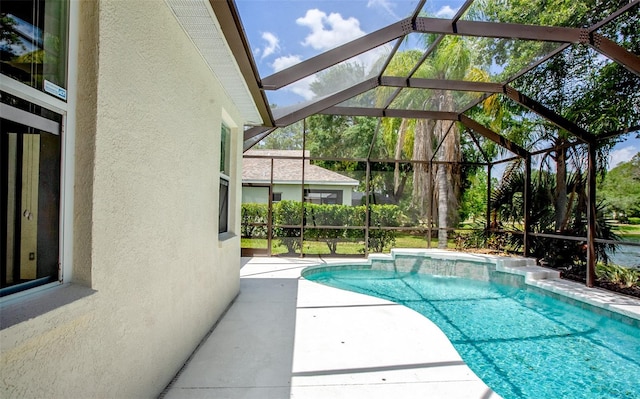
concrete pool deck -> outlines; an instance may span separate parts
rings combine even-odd
[[[187,364],[161,396],[168,399],[197,398],[385,398],[500,398],[466,366],[444,334],[429,320],[410,309],[384,300],[321,285],[300,278],[301,271],[308,266],[337,263],[344,263],[346,259],[290,258],[243,258],[241,271],[241,292],[217,325],[196,350]],[[531,284],[554,291],[565,289],[578,289],[575,298],[583,297],[608,302],[640,317],[640,301],[597,290],[589,290],[578,284],[551,279],[537,281]],[[352,258],[346,262],[363,262]]]
[[[283,398],[416,398],[421,397],[444,398],[499,398],[465,364],[443,333],[429,320],[410,309],[384,300],[320,285],[300,278],[301,270],[308,266],[341,261],[312,258],[244,258],[241,273],[241,292],[227,312],[162,396],[167,399],[234,398],[278,399]]]

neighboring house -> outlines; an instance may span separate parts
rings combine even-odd
[[[273,182],[273,201],[290,200],[300,201],[302,197],[303,171],[304,169],[304,201],[322,204],[336,204],[351,205],[353,192],[359,186],[359,181],[310,163],[309,158],[309,150],[305,151],[305,158],[303,167],[302,150],[250,150],[244,153],[242,172],[242,203],[268,203],[268,185]],[[272,157],[292,157],[285,159],[273,159],[272,165]],[[273,165],[273,174],[270,172]]]
[[[137,398],[158,396],[239,292],[241,161],[243,124],[261,124],[266,107],[242,65],[246,62],[233,55],[219,25],[232,21],[232,16],[219,14],[229,8],[228,2],[201,0],[92,1],[44,0],[2,2],[0,149],[0,218],[2,237],[0,283],[0,398]],[[24,32],[36,32],[28,44]]]

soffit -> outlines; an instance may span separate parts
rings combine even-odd
[[[249,86],[256,84],[254,76],[244,76],[235,55],[231,50],[228,44],[219,22],[208,0],[165,0],[181,26],[197,49],[222,86],[228,96],[238,109],[248,125],[259,125],[269,122],[259,110],[261,98],[252,93]]]

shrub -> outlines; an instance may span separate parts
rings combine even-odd
[[[243,203],[241,209],[241,236],[244,238],[266,238],[267,236],[268,208],[268,204],[250,203]],[[265,224],[261,226],[255,224]]]
[[[281,245],[285,246],[290,254],[300,250],[300,221],[304,220],[305,230],[305,238],[318,241],[324,241],[332,254],[336,254],[338,245],[342,241],[362,240],[366,214],[366,206],[330,205],[324,205],[308,203],[304,203],[304,219],[302,213],[303,209],[299,201],[286,200],[273,204],[274,235]],[[404,217],[398,205],[371,205],[370,222],[373,227],[393,227],[400,226]],[[396,231],[370,229],[368,246],[372,251],[381,252],[395,244]],[[343,227],[362,226],[362,229],[348,229]],[[333,228],[314,228],[314,226],[330,226]],[[247,215],[252,215],[251,211],[247,208]]]
[[[284,200],[273,204],[272,208],[274,224],[274,236],[278,238],[280,244],[286,247],[290,255],[301,249],[300,237],[301,235],[301,228],[292,226],[299,226],[302,220],[302,207],[299,201]]]
[[[393,227],[400,226],[403,218],[403,215],[399,207],[395,205],[371,205],[370,221],[370,225],[374,227]],[[395,244],[396,232],[392,230],[370,229],[369,232],[368,246],[370,251],[377,252],[381,252]]]
[[[364,207],[360,206],[336,205],[324,205],[307,203],[305,206],[305,226],[335,226],[335,228],[307,228],[305,231],[305,237],[317,241],[324,241],[327,245],[331,254],[336,254],[337,250],[337,246],[340,241],[351,239],[356,239],[362,236],[362,233],[358,230],[339,228],[347,226],[364,226]]]
[[[640,270],[625,267],[613,264],[609,264],[599,263],[596,268],[596,275],[598,279],[606,281],[623,286],[623,287],[628,288],[639,285],[640,283]]]

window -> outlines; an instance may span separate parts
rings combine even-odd
[[[282,193],[273,193],[272,196],[272,202],[278,202],[282,200]]]
[[[67,42],[68,0],[42,0],[20,1],[2,0],[2,11],[0,15],[0,70],[3,75],[9,76],[23,83],[46,92],[63,100],[67,100]]]
[[[60,128],[62,116],[28,102],[2,92],[0,132],[0,225],[2,240],[0,251],[1,264],[0,275],[0,297],[58,280],[60,216],[61,144]]]
[[[220,160],[219,211],[219,233],[223,233],[228,231],[229,207],[229,191],[231,150],[230,139],[230,129],[226,126],[222,124],[221,133]]]
[[[333,190],[311,189],[304,189],[304,195],[305,201],[317,204],[342,204],[343,196],[343,192],[340,190]]]

